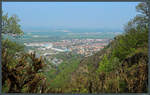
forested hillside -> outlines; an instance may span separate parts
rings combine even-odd
[[[139,92],[143,93],[148,91],[148,18],[149,15],[148,10],[148,5],[145,3],[140,3],[136,8],[139,14],[131,20],[126,24],[124,29],[124,33],[115,37],[113,41],[110,42],[105,48],[93,55],[83,58],[79,62],[80,56],[69,54],[63,59],[67,60],[70,56],[72,60],[65,61],[58,69],[42,57],[36,57],[35,54],[29,54],[25,51],[23,46],[7,39],[2,38],[2,92],[8,93],[12,93],[16,92],[21,93],[122,93]],[[8,34],[14,36],[15,39],[20,39],[17,37],[23,35],[23,31],[20,29],[20,25],[18,23],[19,19],[15,16],[8,17],[8,14],[4,14],[2,18],[3,19],[2,26],[2,31],[3,35]],[[62,72],[58,72],[59,69]]]
[[[75,92],[97,93],[102,92],[102,93],[107,92],[115,92],[113,93],[122,92],[147,92],[148,78],[148,26],[148,8],[146,4],[144,3],[140,3],[136,8],[139,13],[140,11],[140,14],[139,14],[134,18],[125,26],[125,33],[114,38],[114,40],[104,49],[94,55],[87,58],[82,61],[81,62],[79,67],[76,71],[72,77],[71,87],[76,89]]]

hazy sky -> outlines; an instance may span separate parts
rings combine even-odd
[[[137,14],[136,10],[135,8],[138,3],[136,2],[10,2],[4,3],[3,1],[2,8],[5,14],[7,11],[9,15],[16,14],[17,14],[21,21],[20,23],[23,29],[24,28],[36,27],[41,28],[54,28],[58,27],[71,28],[102,28],[119,29],[123,29],[123,25],[125,24]]]

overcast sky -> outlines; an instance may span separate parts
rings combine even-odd
[[[8,3],[4,2],[2,4],[2,8],[4,13],[8,12],[9,16],[15,14],[19,17],[21,21],[20,22],[22,28],[28,28],[32,27],[43,28],[54,28],[58,27],[71,28],[102,28],[119,29],[123,29],[124,24],[125,24],[137,14],[135,6],[138,5],[138,2],[90,2],[6,2]]]

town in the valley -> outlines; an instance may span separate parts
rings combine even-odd
[[[111,40],[109,39],[73,39],[69,40],[68,39],[64,40],[57,41],[49,42],[51,41],[47,42],[36,42],[24,43],[24,45],[28,47],[28,52],[30,53],[36,51],[37,55],[42,56],[52,63],[57,65],[62,63],[64,61],[61,59],[59,59],[54,56],[55,55],[61,53],[66,53],[70,52],[78,54],[85,57],[92,55],[98,51],[104,48]]]

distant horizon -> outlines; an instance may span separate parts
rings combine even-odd
[[[111,28],[54,28],[48,27],[50,28],[46,27],[29,27],[22,29],[25,30],[24,32],[26,32],[26,30],[27,30],[31,31],[29,30],[37,31],[35,30],[44,31],[57,30],[72,30],[73,29],[78,30],[82,29],[80,30],[114,30],[112,31],[116,30],[123,31],[123,29]]]
[[[77,29],[106,29],[119,30],[123,31],[124,25],[136,15],[137,14],[135,6],[139,3],[137,2],[45,2],[2,2],[2,8],[4,13],[8,13],[9,16],[16,14],[19,18],[21,21],[18,23],[21,25],[21,29],[26,30],[40,30],[47,31],[50,29],[70,29],[68,28]]]

